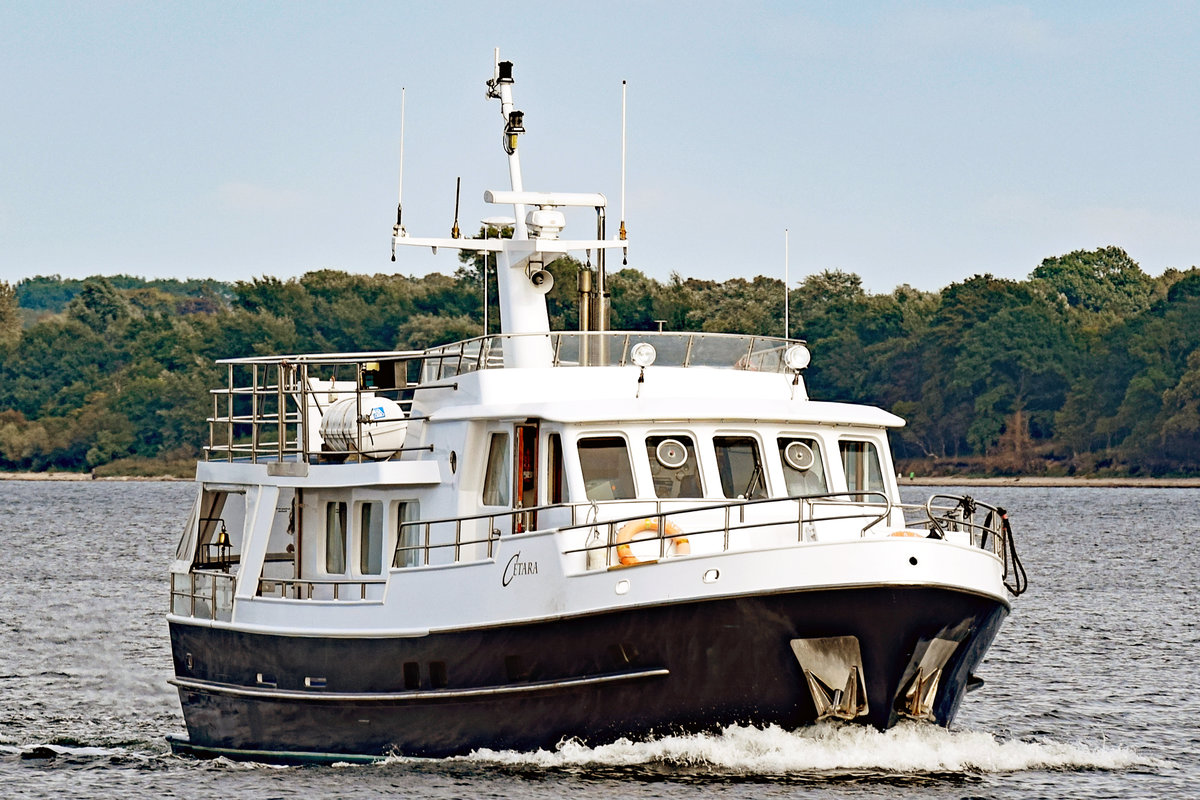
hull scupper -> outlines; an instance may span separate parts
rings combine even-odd
[[[408,237],[398,213],[392,244],[473,251],[495,261],[502,331],[424,350],[262,356],[223,361],[228,377],[213,391],[206,459],[197,466],[197,497],[170,569],[170,629],[174,676],[188,733],[171,741],[177,751],[271,761],[369,760],[389,755],[446,756],[481,748],[550,748],[567,738],[592,743],[741,724],[794,727],[828,719],[886,729],[904,718],[949,726],[1025,578],[1005,510],[967,497],[935,495],[921,506],[901,503],[887,432],[904,421],[878,407],[811,400],[802,377],[810,357],[803,341],[755,335],[608,330],[605,253],[629,248],[623,216],[618,238],[606,238],[607,199],[602,194],[526,191],[517,154],[525,116],[512,105],[512,64],[498,61],[487,94],[500,101],[512,189],[484,192],[484,202],[511,206],[514,217],[480,239]],[[579,252],[579,331],[549,331],[545,304],[558,257]],[[593,217],[584,238],[564,239],[568,213]]]

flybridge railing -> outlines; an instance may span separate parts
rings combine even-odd
[[[621,331],[593,332],[574,331],[539,334],[503,334],[471,339],[430,349],[425,354],[421,380],[426,381],[442,380],[464,373],[485,369],[503,368],[505,344],[518,338],[538,337],[550,343],[551,367],[589,366],[623,366],[631,363],[631,348],[640,343],[649,343],[655,348],[655,366],[706,367],[767,372],[791,372],[783,360],[787,347],[804,342],[776,337],[732,334]]]
[[[373,450],[369,433],[373,421],[367,414],[379,397],[393,401],[406,419],[411,405],[411,393],[417,386],[409,380],[410,364],[418,364],[425,351],[398,351],[345,354],[304,355],[233,359],[217,362],[227,367],[225,386],[211,390],[211,415],[207,419],[209,431],[206,460],[259,462],[375,460],[389,457],[399,449]],[[333,449],[318,434],[322,418],[334,403],[355,398],[341,431],[341,446]]]
[[[392,400],[407,419],[413,392],[427,385],[479,370],[505,368],[504,350],[519,339],[532,336],[547,339],[553,367],[631,365],[633,347],[645,343],[654,346],[656,366],[714,368],[775,373],[790,372],[783,357],[789,347],[802,342],[775,337],[709,333],[625,332],[557,332],[542,334],[502,334],[471,339],[426,350],[277,356],[231,359],[218,362],[226,367],[226,385],[212,390],[206,461],[374,461],[392,457],[400,448],[374,449],[379,420],[366,415],[377,398]],[[333,448],[320,434],[322,419],[333,404],[353,397],[357,399],[353,409],[344,408],[343,425]]]

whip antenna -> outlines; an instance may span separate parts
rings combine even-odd
[[[619,238],[623,241],[627,240],[627,234],[625,220],[626,177],[626,94],[627,82],[623,79],[622,84],[621,145],[621,192],[620,209],[621,217],[619,229]],[[627,265],[627,248],[623,248],[623,265]]]
[[[787,228],[785,228],[784,279],[784,338],[786,339],[790,336],[789,315],[789,258],[788,239],[789,233]]]
[[[403,178],[405,109],[405,87],[401,89],[401,121],[399,167],[397,215],[393,231],[393,239],[391,261],[395,262],[396,258],[395,251],[395,237],[406,235],[402,223],[402,200]]]

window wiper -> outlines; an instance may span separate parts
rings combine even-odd
[[[762,478],[762,469],[761,464],[756,462],[754,469],[749,482],[742,496],[747,499],[754,499],[754,492],[758,487]]]

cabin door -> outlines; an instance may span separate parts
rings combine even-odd
[[[539,424],[537,420],[530,420],[524,423],[518,423],[514,429],[514,509],[536,508],[538,503],[537,475]],[[514,513],[514,523],[513,532],[518,533],[535,529],[537,524],[536,511],[532,511]]]

